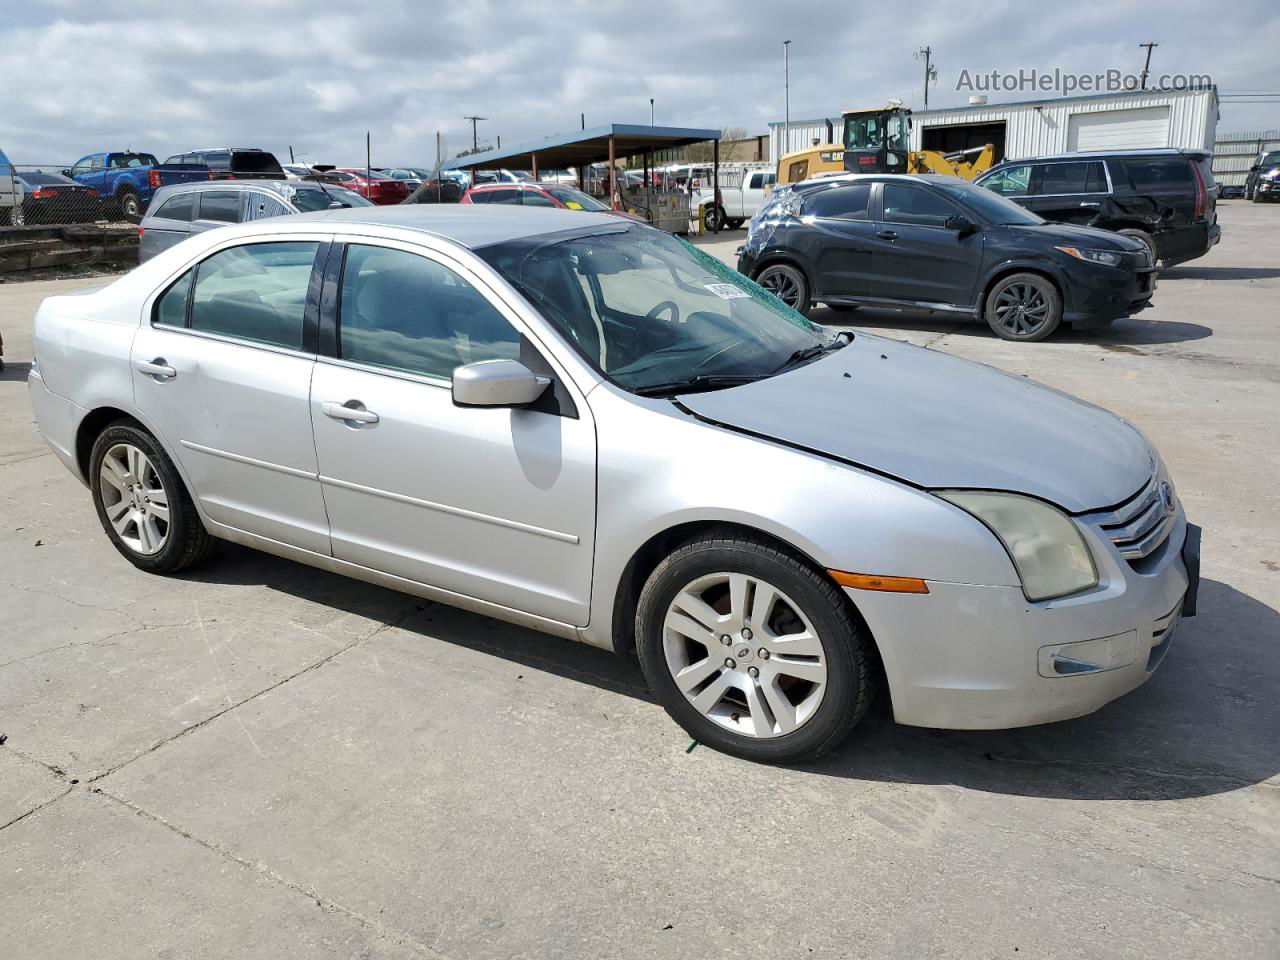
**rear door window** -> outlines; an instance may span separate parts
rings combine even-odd
[[[289,214],[293,212],[284,202],[277,198],[256,192],[249,192],[246,196],[246,202],[245,219],[250,220],[256,220]]]
[[[168,197],[151,216],[182,222],[190,222],[194,219],[195,199],[195,192],[188,191]]]
[[[549,207],[555,207],[558,205],[550,197],[538,190],[523,190],[523,205]]]
[[[199,162],[202,162],[213,170],[225,171],[230,169],[231,161],[230,153],[225,152],[211,152],[199,156]]]
[[[1039,185],[1036,191],[1037,195],[1057,195],[1106,192],[1106,178],[1102,161],[1074,161],[1042,164]]]
[[[235,191],[207,191],[200,194],[199,211],[198,215],[199,219],[230,223],[238,223],[241,219],[242,195]]]
[[[249,244],[225,249],[198,264],[191,310],[191,329],[258,343],[301,350],[305,309],[318,241]]]
[[[809,197],[804,204],[803,214],[817,217],[853,220],[867,220],[869,215],[870,185],[866,183],[817,191]]]
[[[520,204],[521,192],[517,187],[505,188],[495,189],[491,191],[487,191],[487,202],[491,203],[508,204]]]

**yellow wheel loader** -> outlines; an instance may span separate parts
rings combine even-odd
[[[991,144],[953,153],[930,150],[912,151],[908,148],[911,111],[895,100],[882,107],[844,111],[842,117],[843,143],[816,144],[808,149],[786,154],[780,158],[777,173],[777,183],[791,183],[820,176],[847,173],[928,173],[950,175],[972,181],[995,164],[995,146]],[[828,122],[829,138],[834,141],[833,132]]]

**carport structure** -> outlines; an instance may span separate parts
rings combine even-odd
[[[719,143],[721,132],[715,129],[652,126],[648,125],[610,124],[566,134],[559,134],[537,141],[456,158],[448,165],[470,171],[500,169],[530,170],[536,180],[539,170],[574,168],[578,173],[579,186],[585,189],[584,171],[591,164],[603,162],[608,163],[610,205],[617,210],[620,205],[616,168],[617,160],[644,155],[644,184],[649,187],[653,151],[712,141],[713,189],[718,192]]]

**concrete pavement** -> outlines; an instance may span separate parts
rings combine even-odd
[[[1280,462],[1280,350],[1275,325],[1280,287],[1280,208],[1231,202],[1220,207],[1225,239],[1208,257],[1165,274],[1153,309],[1108,331],[1009,345],[979,327],[879,311],[838,315],[861,330],[900,338],[1023,373],[1115,410],[1140,426],[1163,451],[1191,517],[1205,528],[1201,615],[1184,623],[1160,672],[1137,692],[1080,721],[1009,732],[953,733],[895,727],[881,712],[822,763],[792,770],[756,766],[696,748],[650,699],[634,662],[231,546],[179,579],[149,578],[121,560],[103,536],[84,488],[53,459],[32,427],[24,387],[31,315],[40,298],[84,281],[0,285],[0,319],[9,367],[0,377],[0,573],[5,599],[0,658],[0,956],[17,960],[164,957],[1133,957],[1276,956],[1280,954],[1280,518],[1273,477]],[[707,246],[729,259],[742,234]]]

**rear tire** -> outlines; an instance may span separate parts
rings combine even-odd
[[[709,205],[704,212],[704,219],[706,228],[708,232],[715,232],[724,229],[726,221],[725,213],[722,207],[714,205]]]
[[[26,222],[25,211],[21,203],[11,205],[7,220],[10,226],[15,227],[20,227],[25,226]]]
[[[150,573],[173,574],[206,558],[215,540],[208,534],[172,461],[152,435],[131,421],[118,421],[107,427],[95,441],[89,459],[89,482],[95,508],[105,533],[119,552],[136,567]]]
[[[1159,258],[1157,246],[1155,241],[1151,234],[1143,230],[1135,228],[1128,228],[1117,231],[1120,235],[1141,241],[1147,248],[1150,254],[1152,265],[1156,264]]]
[[[138,194],[132,190],[127,189],[118,194],[117,201],[121,216],[126,220],[133,223],[140,222],[143,210],[141,200]]]
[[[811,306],[806,278],[797,268],[785,263],[777,263],[768,265],[758,272],[753,279],[763,288],[803,315],[807,315]]]
[[[636,615],[637,647],[644,674],[670,716],[694,739],[720,751],[750,760],[789,764],[814,758],[840,744],[866,712],[874,691],[871,643],[842,592],[831,580],[769,542],[746,537],[707,537],[682,545],[657,566],[643,588]]]
[[[1009,275],[997,282],[988,295],[984,309],[984,315],[991,329],[1004,340],[1032,342],[1043,340],[1055,331],[1062,321],[1063,306],[1061,297],[1053,283],[1042,275],[1024,272]]]

